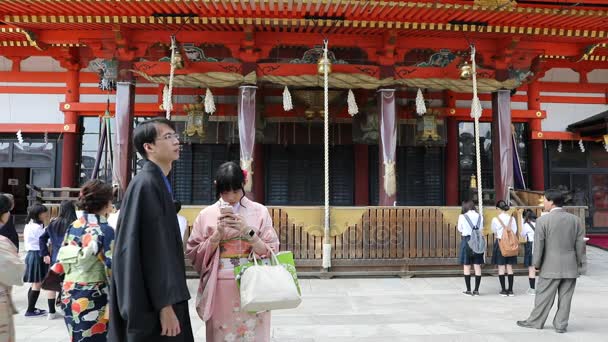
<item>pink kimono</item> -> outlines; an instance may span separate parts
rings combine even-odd
[[[187,244],[187,257],[191,260],[194,267],[200,275],[200,282],[196,299],[196,309],[199,315],[206,323],[206,342],[241,341],[270,342],[270,312],[252,314],[240,311],[240,298],[233,272],[234,267],[247,262],[252,246],[247,240],[243,239],[237,231],[228,229],[217,248],[211,249],[210,238],[216,230],[217,221],[220,214],[220,201],[200,211],[193,225],[193,229]],[[274,251],[278,251],[279,243],[270,215],[266,207],[244,197],[234,211],[243,217],[248,226],[252,227],[264,243]]]

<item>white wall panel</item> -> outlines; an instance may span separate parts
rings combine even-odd
[[[565,131],[568,125],[599,113],[608,109],[608,105],[592,104],[573,104],[551,103],[542,103],[540,108],[547,111],[547,118],[542,120],[542,131]]]
[[[608,69],[597,69],[587,74],[587,78],[589,83],[608,83]]]
[[[571,69],[567,68],[553,68],[546,72],[544,77],[539,80],[542,82],[557,82],[578,83],[579,81],[579,74]]]
[[[41,56],[33,56],[28,58],[21,61],[21,72],[63,72],[68,71],[61,67],[59,62],[51,57]]]
[[[3,56],[0,56],[0,71],[11,71],[12,69],[12,61],[9,59]]]
[[[36,95],[28,94],[0,94],[0,123],[64,123],[64,115],[59,109],[59,103],[64,101],[64,95],[50,94],[40,94]]]

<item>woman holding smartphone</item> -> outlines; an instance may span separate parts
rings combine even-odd
[[[247,258],[252,251],[262,257],[268,254],[268,249],[278,252],[279,242],[268,209],[264,206],[245,197],[246,175],[237,163],[228,162],[221,165],[216,173],[215,184],[218,201],[200,212],[193,225],[193,229],[187,245],[187,256],[201,276],[196,302],[197,312],[206,323],[206,341],[212,342],[221,341],[250,341],[263,342],[270,341],[270,312],[252,313],[240,311],[240,296],[234,276],[234,267],[250,262]]]

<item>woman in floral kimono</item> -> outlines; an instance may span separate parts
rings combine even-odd
[[[0,342],[15,342],[15,331],[13,321],[13,316],[16,312],[12,302],[11,293],[13,285],[23,285],[21,276],[25,270],[25,265],[18,256],[16,246],[6,237],[0,235]],[[9,221],[10,216],[11,202],[8,197],[0,193],[0,225],[5,224]]]
[[[84,210],[84,214],[69,227],[63,245],[57,254],[57,262],[51,269],[58,274],[65,273],[61,302],[61,306],[65,313],[65,319],[71,342],[106,342],[108,315],[108,281],[111,274],[111,260],[114,237],[114,230],[107,224],[106,217],[112,209],[112,187],[98,180],[91,180],[84,184],[79,197],[80,207]]]
[[[198,315],[206,322],[206,342],[243,341],[270,342],[270,312],[256,313],[241,312],[240,307],[240,298],[233,272],[234,267],[248,262],[248,256],[252,251],[263,257],[268,253],[268,248],[278,252],[279,242],[268,209],[264,206],[245,197],[246,174],[235,162],[228,162],[221,165],[217,172],[215,182],[218,202],[202,210],[197,217],[193,225],[193,230],[187,244],[187,255],[201,276],[196,302]]]

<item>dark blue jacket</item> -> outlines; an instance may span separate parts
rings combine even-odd
[[[57,254],[62,245],[66,233],[60,234],[59,230],[61,222],[60,220],[56,220],[51,222],[39,239],[40,247],[40,256],[43,257],[49,255],[48,242],[50,238],[52,251],[51,258],[51,266],[56,262]]]

